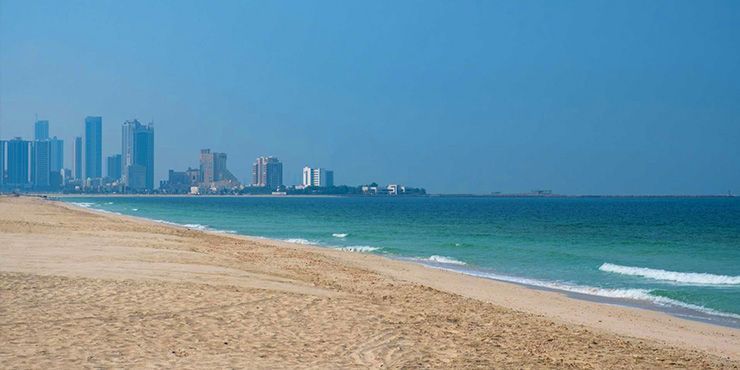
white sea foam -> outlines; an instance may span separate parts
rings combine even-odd
[[[740,276],[717,275],[706,273],[682,272],[678,272],[640,267],[625,266],[608,263],[604,263],[599,268],[601,271],[625,275],[636,276],[657,280],[669,281],[678,283],[708,285],[736,285],[740,284]]]
[[[346,233],[333,233],[332,236],[338,238],[345,238],[349,235]]]
[[[283,241],[290,243],[305,245],[317,245],[318,243],[304,239],[300,238],[288,238],[290,239],[286,239]]]
[[[95,211],[103,213],[118,215],[122,215],[123,217],[123,214],[118,212],[111,211],[100,209],[95,209]]]
[[[136,208],[133,208],[130,210],[134,211],[138,211],[140,209]]]
[[[380,249],[382,248],[370,246],[345,246],[347,247],[343,247],[337,248],[344,251],[357,252],[365,252],[363,253],[372,252]]]
[[[80,207],[86,208],[90,208],[94,206],[95,204],[96,203],[84,202],[73,202],[70,204],[73,204]]]
[[[607,298],[628,299],[649,302],[661,306],[670,306],[683,308],[711,315],[735,319],[740,319],[740,315],[718,311],[698,305],[690,304],[669,298],[651,294],[651,291],[646,289],[610,289],[568,284],[566,283],[525,278],[516,277],[483,272],[453,269],[435,266],[431,267],[449,271],[452,271],[468,275],[532,286],[563,291],[580,294],[589,295]]]
[[[183,224],[182,226],[187,228],[199,230],[207,230],[209,229],[207,226],[195,223],[196,224]]]
[[[444,264],[461,265],[466,265],[466,263],[455,259],[451,257],[441,256],[437,255],[433,255],[426,259],[428,261]]]
[[[108,205],[112,205],[115,203],[113,202],[107,202],[104,204]]]
[[[226,230],[214,229],[208,226],[200,224],[182,224],[164,220],[158,219],[153,219],[152,221],[163,224],[172,226],[181,227],[203,231],[209,231],[219,233],[233,234],[237,234],[237,231],[233,230]]]

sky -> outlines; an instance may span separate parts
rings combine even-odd
[[[155,124],[155,177],[165,179],[168,170],[197,167],[200,148],[228,153],[228,168],[242,180],[248,179],[256,156],[275,155],[284,163],[285,184],[298,184],[303,165],[333,169],[337,183],[355,185],[373,182],[425,187],[431,193],[523,192],[545,188],[561,194],[707,194],[740,193],[740,1],[367,1],[60,1],[0,0],[0,138],[32,137],[35,117],[50,120],[50,133],[66,140],[65,166],[71,167],[73,137],[82,135],[85,115],[103,116],[103,156],[121,153],[121,123],[134,118]]]

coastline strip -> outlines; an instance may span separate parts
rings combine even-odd
[[[267,366],[278,364],[290,367],[610,367],[731,367],[740,365],[738,330],[679,319],[662,313],[577,300],[561,294],[444,271],[379,256],[170,226],[142,219],[87,210],[72,205],[29,198],[0,198],[0,309],[1,341],[7,344],[0,353],[0,362],[12,366],[137,366],[152,365],[186,367]],[[45,324],[44,318],[61,320],[58,325]]]

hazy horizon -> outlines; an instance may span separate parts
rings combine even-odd
[[[241,180],[248,180],[255,157],[270,154],[283,160],[285,185],[298,184],[303,165],[334,169],[337,184],[394,183],[423,187],[433,193],[523,192],[533,189],[551,189],[558,194],[709,194],[740,193],[740,3],[735,1],[612,2],[578,1],[565,4],[543,1],[467,2],[221,2],[5,1],[0,1],[0,139],[32,138],[35,115],[50,122],[50,135],[65,139],[65,167],[71,167],[73,137],[83,135],[84,116],[103,116],[103,157],[121,152],[121,123],[134,118],[155,124],[155,182],[165,178],[168,170],[196,167],[201,147],[228,154],[228,168]]]

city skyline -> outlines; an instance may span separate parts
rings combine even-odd
[[[103,116],[87,116],[84,120],[83,136],[74,136],[71,169],[64,160],[64,141],[55,135],[51,137],[49,120],[36,119],[33,126],[34,133],[32,141],[17,137],[10,140],[10,146],[6,148],[7,141],[0,139],[0,185],[12,190],[35,191],[118,192],[122,193],[131,192],[135,193],[165,191],[188,192],[191,186],[201,187],[201,192],[242,191],[245,187],[262,188],[267,191],[285,191],[286,187],[283,180],[283,163],[275,156],[261,156],[253,163],[251,181],[240,182],[227,167],[227,154],[206,149],[200,149],[200,164],[197,170],[190,167],[185,171],[168,170],[168,178],[159,180],[160,186],[155,186],[154,170],[155,166],[154,123],[143,124],[136,119],[126,120],[121,125],[121,153],[106,155],[103,162]],[[302,190],[308,187],[325,188],[334,188],[332,169],[304,167],[303,183],[293,184],[288,187]],[[306,182],[305,169],[311,170],[310,179]]]
[[[119,152],[106,150],[102,145],[106,138],[104,116],[85,116],[81,136],[73,136],[69,147],[64,147],[64,140],[50,135],[54,130],[53,120],[36,118],[33,125],[33,139],[26,140],[30,143],[41,141],[49,141],[51,157],[48,165],[49,169],[58,172],[64,169],[69,169],[74,179],[82,179],[111,178],[120,179],[125,186],[129,186],[127,177],[135,162],[134,138],[137,133],[153,135],[153,121],[145,125],[135,118],[123,121],[121,135],[121,148]],[[258,170],[262,178],[255,180],[255,163],[250,164],[250,173],[243,181],[238,179],[224,167],[226,153],[212,152],[208,149],[201,149],[201,170],[203,166],[203,154],[208,153],[217,167],[223,167],[218,173],[224,173],[225,178],[202,178],[206,174],[201,174],[201,180],[206,183],[225,180],[236,181],[252,186],[262,186],[270,188],[278,188],[286,185],[283,177],[282,163],[273,156],[261,156],[256,159],[265,161],[264,168]],[[153,169],[158,166],[145,166],[146,188],[152,190],[157,189],[156,182],[166,180],[167,176],[155,178]],[[319,171],[311,176],[316,179],[318,186],[325,186],[327,173],[326,168],[315,168]],[[279,175],[267,176],[267,164],[274,159],[279,167]],[[140,159],[141,163],[154,160],[153,137],[147,148],[146,154],[141,154],[152,158]],[[302,175],[290,174],[289,179],[298,178],[298,180],[287,185],[303,185]],[[333,171],[328,170],[329,186],[333,186]],[[34,169],[29,168],[31,175],[29,182],[34,184]],[[29,147],[32,154],[37,149]],[[8,141],[0,137],[0,141],[4,143]],[[168,176],[173,169],[167,169]],[[116,157],[120,164],[114,161]],[[111,164],[115,168],[111,171]],[[70,152],[65,157],[65,152]],[[33,163],[33,159],[28,160]]]

